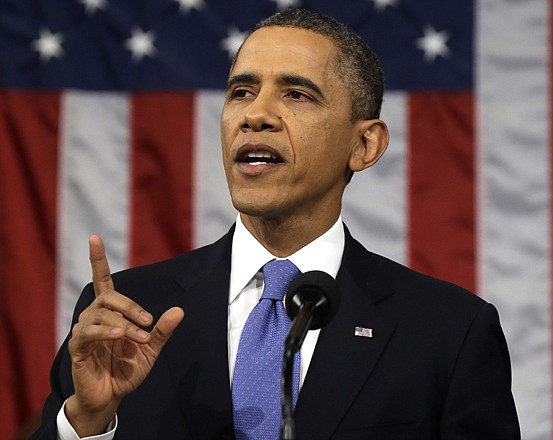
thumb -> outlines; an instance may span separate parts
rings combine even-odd
[[[180,323],[184,317],[184,311],[179,307],[173,307],[165,312],[159,319],[153,330],[150,332],[151,338],[150,345],[155,352],[159,353],[176,328]]]

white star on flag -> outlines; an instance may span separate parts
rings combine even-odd
[[[205,5],[204,0],[173,0],[180,4],[179,9],[179,11],[186,13],[193,9],[199,10],[203,9]]]
[[[32,48],[40,53],[40,59],[43,61],[49,61],[52,57],[61,58],[64,52],[62,45],[64,38],[61,33],[52,33],[49,29],[43,28],[39,31],[39,38],[32,41]]]
[[[398,0],[371,0],[374,2],[375,8],[377,11],[381,12],[385,10],[388,6],[395,6],[398,4]]]
[[[450,51],[447,46],[447,42],[449,39],[449,33],[446,31],[437,32],[432,26],[426,26],[424,30],[424,36],[416,40],[416,47],[424,51],[424,57],[427,62],[433,62],[437,56],[445,57],[449,55]]]
[[[231,60],[234,57],[240,47],[248,35],[248,32],[242,32],[237,28],[233,26],[228,31],[228,36],[222,40],[220,45],[223,49],[227,51]]]
[[[105,9],[107,6],[107,0],[79,0],[79,3],[83,4],[85,6],[85,10],[87,14],[94,14],[97,10],[101,9]]]
[[[133,61],[141,61],[144,56],[154,57],[157,50],[154,45],[155,35],[153,31],[144,32],[140,27],[133,27],[131,37],[125,41],[125,47],[131,51]]]
[[[292,7],[296,7],[300,6],[300,0],[271,0],[274,1],[277,5],[277,9],[279,10],[283,10]]]

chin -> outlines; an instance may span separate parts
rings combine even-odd
[[[270,211],[264,204],[256,202],[237,202],[233,201],[234,208],[242,214],[249,216],[258,217],[262,217],[268,214]]]
[[[274,203],[266,196],[241,198],[233,197],[232,200],[234,207],[237,211],[244,215],[252,217],[264,218],[268,219],[274,217],[281,210],[279,205]]]
[[[260,190],[260,188],[253,188],[247,189],[242,188],[240,191],[235,190],[230,192],[232,202],[236,210],[247,215],[261,215],[268,210],[270,210],[272,205],[271,198],[266,190]]]

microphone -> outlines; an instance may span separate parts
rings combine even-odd
[[[295,440],[295,427],[292,412],[292,385],[294,354],[300,349],[308,330],[321,328],[330,322],[339,307],[340,297],[338,285],[334,278],[322,271],[311,271],[301,274],[293,280],[287,290],[285,301],[286,309],[289,316],[293,321],[291,328],[285,342],[285,346],[282,373],[282,410],[283,418],[281,428],[281,440]]]
[[[321,328],[327,324],[332,319],[338,308],[340,300],[338,284],[333,277],[326,273],[321,271],[311,271],[301,274],[295,278],[287,289],[285,303],[288,316],[293,320],[293,323],[285,344],[294,350],[295,352],[299,350],[308,331]]]

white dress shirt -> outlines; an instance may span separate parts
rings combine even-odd
[[[266,263],[276,258],[256,240],[243,224],[238,215],[232,245],[228,316],[228,356],[230,376],[230,384],[232,381],[239,341],[243,328],[248,316],[261,297],[263,288],[263,276],[261,269]],[[323,271],[335,278],[341,263],[345,242],[345,234],[340,216],[336,223],[325,233],[293,254],[287,257],[302,273],[313,270]],[[301,349],[300,387],[303,383],[313,354],[320,330],[312,330],[307,333]],[[81,440],[78,436],[65,417],[64,404],[57,416],[58,440]],[[108,428],[108,432],[96,436],[83,438],[89,440],[113,440],[117,426],[117,415]]]
[[[263,276],[261,270],[264,264],[276,258],[256,240],[245,227],[238,216],[232,247],[231,271],[229,297],[228,334],[228,354],[230,377],[230,383],[232,383],[234,369],[240,336],[248,316],[261,297],[263,288]],[[340,266],[344,248],[345,237],[341,218],[325,233],[293,254],[287,257],[302,273],[314,270],[321,270],[335,278]],[[300,386],[303,384],[315,347],[320,330],[313,330],[308,332],[301,348],[301,363]]]

